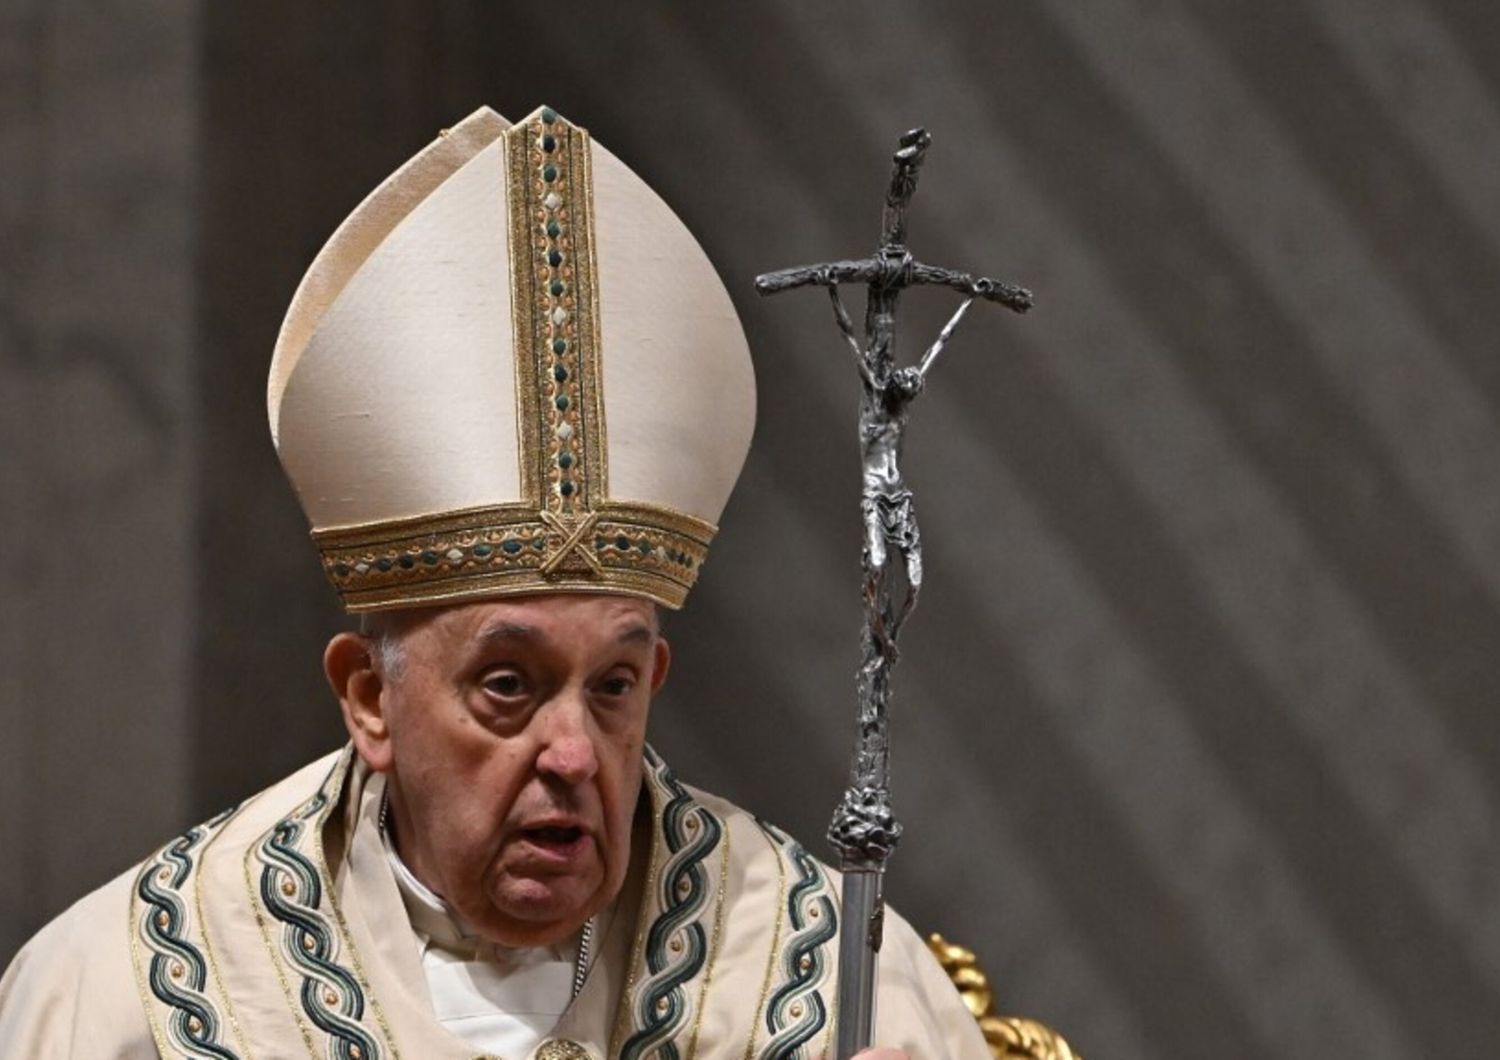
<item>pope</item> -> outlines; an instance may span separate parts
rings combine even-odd
[[[682,781],[647,743],[649,709],[671,666],[657,611],[684,605],[750,444],[755,389],[745,338],[721,281],[687,229],[643,182],[575,125],[545,106],[514,125],[484,108],[447,131],[376,189],[329,239],[296,292],[277,342],[268,391],[272,439],[309,520],[326,575],[361,628],[333,636],[322,662],[349,735],[348,745],[184,833],[62,915],[20,951],[0,982],[0,1039],[8,1056],[64,1057],[615,1058],[827,1056],[836,1020],[839,877],[777,827]],[[875,1041],[861,1060],[989,1056],[974,1020],[913,929],[891,913],[880,961]]]

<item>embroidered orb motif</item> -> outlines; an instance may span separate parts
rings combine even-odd
[[[551,1039],[539,1045],[536,1055],[537,1060],[590,1060],[590,1053],[585,1047],[576,1042],[565,1039]]]

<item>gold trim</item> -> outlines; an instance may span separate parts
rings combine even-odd
[[[250,906],[262,939],[264,948],[275,972],[289,1010],[302,1037],[309,1056],[315,1060],[319,1060],[308,1025],[294,1000],[280,955],[272,944],[265,917],[261,911],[260,897],[252,879],[250,864],[256,845],[264,839],[265,833],[248,843],[242,862],[243,875]]]
[[[599,274],[596,246],[592,156],[588,134],[578,129],[573,146],[577,156],[581,200],[578,204],[584,215],[577,229],[580,239],[574,242],[574,250],[584,268],[585,297],[581,304],[586,317],[580,322],[579,333],[583,334],[586,325],[587,342],[580,354],[580,365],[586,357],[587,367],[581,373],[581,396],[587,428],[586,435],[589,445],[590,472],[586,481],[586,500],[591,510],[606,504],[609,497],[607,429],[604,400],[603,345],[598,282]]]
[[[656,883],[661,864],[660,856],[663,804],[653,776],[651,763],[644,760],[643,781],[651,799],[652,819],[648,868],[636,921],[637,930],[632,944],[626,979],[620,996],[614,1030],[610,1042],[609,1055],[617,1056],[633,1024],[633,995],[637,985],[637,970],[643,966],[642,955],[644,951],[648,926],[660,912],[656,908]],[[648,907],[653,911],[648,918],[647,911]]]
[[[762,828],[762,837],[773,853],[777,868],[778,882],[778,894],[775,905],[776,911],[772,938],[762,987],[753,1017],[751,1033],[743,1060],[753,1060],[759,1029],[765,1014],[774,974],[779,959],[782,926],[787,917],[786,901],[788,892],[786,880],[786,867],[781,850]]]
[[[480,526],[496,512],[535,512],[523,502],[494,505],[482,505],[449,511],[384,520],[378,520],[313,529],[310,533],[316,542],[332,538],[342,543],[371,539],[382,539],[392,529],[416,528],[412,533],[420,534],[430,527],[451,526],[456,528]],[[716,524],[671,506],[654,502],[611,500],[599,506],[601,511],[625,513],[648,513],[660,521],[663,526],[674,528],[687,535],[700,535],[705,546],[717,532]]]
[[[534,1060],[591,1060],[592,1055],[583,1045],[568,1039],[550,1038],[543,1041],[537,1048]],[[486,1056],[477,1060],[490,1060]]]
[[[333,811],[341,807],[345,797],[355,798],[347,790],[354,754],[351,744],[335,767],[339,774],[337,781],[337,797],[331,796],[316,818],[316,826],[312,841],[314,858],[338,930],[347,951],[347,956],[385,1040],[392,1060],[399,1060],[399,1052],[381,1005],[359,958],[359,954],[338,901],[334,878],[328,866],[323,841],[324,828]]]
[[[525,211],[516,209],[514,204],[524,201],[526,184],[523,176],[525,147],[509,135],[501,135],[507,175],[508,213],[508,265],[511,295],[512,340],[517,434],[517,459],[523,497],[535,498],[540,495],[535,454],[539,449],[534,361],[521,353],[533,349],[535,338],[532,329],[531,299],[517,297],[517,292],[532,290],[532,256],[525,251],[530,245]]]
[[[550,512],[542,511],[540,520],[564,538],[562,544],[552,551],[551,556],[543,562],[539,570],[544,575],[550,576],[561,567],[562,563],[578,553],[594,576],[601,577],[605,574],[599,559],[588,549],[584,539],[589,532],[594,529],[599,517],[597,512],[591,512],[571,526]]]
[[[697,576],[717,529],[712,524],[661,505],[609,502],[574,520],[522,504],[508,504],[450,513],[314,531],[313,538],[322,555],[325,573],[351,612],[525,593],[556,592],[611,592],[645,596],[674,609],[680,607]]]
[[[594,247],[589,135],[544,107],[505,133],[511,264],[512,324],[516,381],[523,493],[529,506],[563,516],[586,516],[608,496],[598,317],[597,265]]]
[[[154,994],[150,992],[141,963],[138,934],[144,929],[137,915],[137,904],[142,904],[133,886],[127,913],[127,927],[129,931],[133,970],[139,996],[159,1052],[162,1057],[170,1055],[166,1036],[157,1018],[154,1005],[158,1003]]]
[[[295,998],[284,967],[286,962],[283,953],[272,943],[260,894],[253,881],[250,864],[258,849],[286,817],[299,814],[321,794],[326,796],[324,804],[312,818],[306,820],[307,829],[312,832],[313,860],[333,917],[340,941],[384,1041],[383,1045],[394,1060],[399,1057],[397,1046],[382,1009],[359,960],[358,953],[337,900],[334,882],[328,868],[323,849],[323,830],[329,815],[342,805],[354,753],[351,746],[346,748],[310,798],[304,800],[248,844],[242,862],[243,874],[252,910],[265,948],[274,968],[285,999],[311,1056],[318,1057],[311,1031]],[[299,846],[307,841],[308,831],[304,831]]]
[[[235,1010],[232,998],[224,984],[209,933],[207,918],[203,910],[201,881],[210,850],[244,809],[245,804],[241,804],[218,828],[200,850],[198,862],[198,871],[195,877],[193,898],[195,911],[198,917],[199,932],[213,981],[221,996],[225,1006],[226,1014],[235,1038],[244,1053],[244,1060],[253,1060],[254,1054],[242,1032]]]
[[[532,212],[527,208],[530,195],[530,152],[527,124],[523,122],[506,132],[509,194],[508,205],[512,236],[510,247],[511,262],[513,322],[513,356],[516,375],[516,415],[523,425],[522,446],[518,456],[522,474],[523,494],[534,508],[543,492],[540,460],[542,423],[540,387],[536,375],[536,348],[541,340],[537,330],[535,256]]]
[[[723,923],[724,903],[727,887],[731,839],[731,824],[725,819],[723,826],[723,846],[715,908],[715,919],[709,946],[709,952],[703,973],[704,979],[700,991],[687,1050],[687,1059],[692,1060],[696,1053],[699,1034],[706,1007],[708,994],[720,948]]]
[[[543,444],[536,455],[542,460],[540,481],[545,485],[539,503],[541,510],[574,514],[580,504],[587,510],[593,460],[581,397],[586,384],[580,324],[587,300],[578,296],[589,280],[575,265],[573,251],[587,224],[586,204],[573,194],[574,131],[561,127],[555,118],[546,132],[541,121],[531,124],[530,188],[542,210],[528,209],[538,232],[550,217],[563,224],[563,236],[558,241],[532,236],[536,255],[543,258],[550,248],[568,247],[570,252],[556,268],[543,260],[536,263],[543,284],[526,295],[535,299],[534,308],[537,313],[538,340],[526,353],[536,359],[536,377],[541,383],[537,396],[544,414],[539,420]],[[566,381],[551,379],[550,344],[558,339],[568,344],[568,349],[556,360],[572,372]],[[542,137],[562,133],[562,143],[545,160],[537,143]],[[565,452],[578,460],[566,477],[558,462]],[[552,166],[559,179],[544,185],[540,172],[543,166]],[[585,489],[564,496],[561,491],[565,481],[575,487],[581,481]],[[551,315],[561,308],[568,316],[561,324]],[[550,288],[555,281],[565,284],[561,294],[554,294]],[[547,195],[558,196],[558,205],[547,205]],[[559,408],[556,401],[568,401],[566,408]]]

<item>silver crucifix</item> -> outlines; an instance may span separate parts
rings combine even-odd
[[[758,276],[754,284],[763,295],[809,285],[827,287],[838,327],[853,354],[862,386],[858,432],[862,459],[863,580],[864,618],[861,665],[858,674],[858,735],[850,782],[830,824],[829,839],[840,854],[843,882],[836,1057],[845,1060],[869,1045],[873,1026],[876,958],[882,942],[883,908],[881,885],[885,864],[903,831],[890,806],[888,714],[891,672],[898,658],[896,638],[915,604],[922,581],[921,544],[912,495],[901,474],[900,456],[911,403],[924,387],[928,373],[976,298],[997,302],[1021,313],[1033,306],[1032,294],[1025,288],[915,261],[906,247],[906,214],[931,137],[920,127],[901,136],[883,212],[881,242],[873,257],[786,269]],[[902,290],[921,283],[947,286],[966,296],[915,366],[897,367],[894,360],[895,315]],[[868,285],[863,344],[859,339],[837,288],[844,283]]]

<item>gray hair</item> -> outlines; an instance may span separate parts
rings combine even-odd
[[[370,612],[360,615],[359,634],[367,640],[372,658],[379,670],[390,679],[399,680],[404,670],[406,658],[403,637],[405,623],[401,621],[401,612]]]

